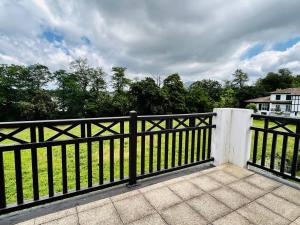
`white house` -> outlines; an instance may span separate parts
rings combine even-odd
[[[254,99],[247,100],[244,102],[251,103],[255,103],[258,111],[258,113],[264,114],[281,113],[289,114],[293,115],[297,115],[298,112],[300,112],[300,88],[289,88],[285,89],[277,89],[277,90],[270,93],[271,95],[269,96],[256,98]]]

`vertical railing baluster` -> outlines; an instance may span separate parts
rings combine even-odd
[[[168,156],[169,152],[168,154],[169,144],[169,131],[167,131],[165,134],[165,146],[164,151],[165,149],[165,155],[164,160],[165,158],[164,167],[166,169],[168,169],[168,158],[169,158]],[[168,117],[166,120],[166,130],[168,130],[170,129],[170,120]]]
[[[129,130],[130,135],[129,146],[129,185],[133,185],[136,184],[136,176],[137,172],[136,168],[137,158],[137,112],[133,111],[131,111],[130,114],[130,123]]]
[[[144,174],[145,172],[145,136],[143,133],[141,136],[141,174]],[[145,122],[146,124],[145,120],[142,120],[142,124],[141,131],[142,133],[145,132]]]
[[[277,134],[275,133],[273,133],[272,142],[271,152],[270,159],[270,169],[272,169],[273,170],[275,166],[276,149],[277,141]]]
[[[23,195],[23,185],[22,174],[21,157],[21,150],[19,148],[15,148],[14,151],[15,169],[16,182],[17,200],[17,204],[23,204],[24,200]]]
[[[259,134],[257,130],[255,130],[254,133],[254,140],[253,149],[253,153],[252,162],[255,163],[257,162],[257,154],[258,138],[258,134]]]
[[[99,183],[101,186],[104,182],[104,172],[103,157],[103,140],[99,140]]]
[[[263,138],[262,149],[261,162],[261,166],[265,166],[266,155],[267,139],[268,134],[267,129],[268,129],[269,121],[267,118],[265,118]]]
[[[55,196],[54,195],[54,191],[53,174],[53,163],[52,150],[52,146],[47,146],[47,164],[48,180],[48,193],[49,197]]]
[[[32,172],[32,176],[33,192],[33,198],[34,200],[38,200],[39,198],[39,189],[38,172],[37,154],[37,149],[36,147],[32,147],[31,150]],[[36,128],[35,126],[31,126],[30,129],[31,143],[35,143],[37,142],[36,135]]]
[[[185,138],[185,159],[184,163],[186,164],[188,163],[189,149],[189,130],[186,130],[185,133],[186,133]]]
[[[192,132],[191,133],[192,137],[191,144],[191,161],[193,164],[194,160],[194,156],[195,140],[195,117],[191,117],[189,121],[189,127],[192,128]]]
[[[296,138],[295,136],[295,142],[294,144],[293,155],[291,169],[291,176],[294,177],[296,176],[297,168],[298,159],[299,149],[299,142],[300,140],[298,135]],[[296,125],[296,134],[299,135],[300,135],[300,125],[299,121]]]
[[[67,172],[67,168],[66,151],[66,146],[67,145],[63,144],[61,146],[61,153],[62,159],[61,163],[62,169],[62,182],[63,190],[63,194],[66,194],[68,191],[68,183]]]
[[[76,186],[76,190],[80,190],[81,189],[80,172],[80,145],[79,143],[75,143],[75,174]]]
[[[282,150],[281,161],[280,168],[280,172],[283,173],[285,172],[286,154],[287,150],[287,144],[288,136],[286,135],[284,135],[283,138]]]
[[[172,146],[171,159],[171,166],[174,167],[175,167],[175,163],[176,147],[176,133],[175,128],[173,132],[172,130]],[[173,127],[173,122],[175,121],[171,120],[170,127],[172,129],[173,129],[174,125]]]
[[[114,182],[114,139],[111,139],[110,142],[110,182]]]
[[[205,160],[206,158],[206,136],[207,128],[204,128],[203,131],[203,135],[202,139],[203,137],[202,142],[202,160]]]
[[[211,157],[211,144],[212,132],[212,128],[210,128],[212,127],[208,128],[208,144],[207,155],[207,159],[210,159]],[[212,117],[209,117],[209,125],[212,125]]]
[[[149,136],[150,140],[148,141],[150,141],[149,150],[149,172],[152,173],[153,171],[153,134],[150,134]]]
[[[198,128],[197,131],[197,152],[196,157],[197,161],[200,161],[200,156],[201,142],[201,128]]]
[[[92,175],[92,144],[91,140],[88,140],[87,143],[87,161],[88,177],[88,187],[92,187],[92,178],[93,180]],[[87,137],[91,137],[92,136],[91,123],[89,122],[85,125],[87,125]]]
[[[161,134],[159,133],[157,137],[157,171],[160,171],[161,167]]]
[[[182,164],[182,146],[183,132],[181,131],[179,131],[179,143],[178,158],[178,165],[181,166]]]
[[[3,153],[0,149],[0,208],[5,208],[6,206],[6,200],[5,185],[5,181],[4,166]]]
[[[124,178],[124,138],[120,138],[120,144],[119,155],[120,153],[119,157],[120,159],[119,158],[120,164],[120,180],[123,180]],[[120,121],[120,134],[124,134],[124,121]]]

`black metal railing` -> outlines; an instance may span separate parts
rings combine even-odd
[[[212,161],[210,152],[212,129],[216,126],[212,124],[213,113],[205,113],[151,116],[139,116],[133,111],[130,116],[103,118],[59,120],[0,123],[0,214],[49,202],[125,183],[133,185],[140,179]]]
[[[252,151],[251,158],[248,162],[249,165],[265,170],[281,177],[300,182],[300,163],[299,158],[300,150],[299,152],[300,129],[300,119],[287,117],[270,116],[253,114],[254,124],[250,129],[253,130],[252,141]]]

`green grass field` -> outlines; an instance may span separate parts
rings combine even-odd
[[[14,156],[13,152],[3,152],[4,161],[6,194],[7,202],[12,203],[16,202],[16,188],[15,179]],[[22,171],[24,195],[24,199],[32,199],[32,182],[31,159],[31,150],[21,150],[22,166]],[[38,169],[40,196],[48,196],[47,160],[47,155],[46,148],[38,148]],[[62,192],[62,187],[61,150],[60,146],[53,147],[53,168],[54,192]],[[67,145],[67,163],[68,189],[75,189],[75,168],[74,145]],[[80,146],[80,167],[81,187],[87,187],[87,144],[83,142]],[[99,146],[97,141],[92,143],[92,160],[93,184],[98,184],[99,180]],[[109,155],[110,157],[109,141],[104,141],[104,177],[105,181],[109,181]],[[117,181],[120,175],[120,165],[119,156],[120,152],[119,145],[119,140],[114,140],[114,153],[115,159],[114,176]],[[128,137],[124,142],[124,175],[128,177],[128,163],[129,157],[128,150]],[[145,172],[149,171],[149,136],[146,136],[145,153]],[[157,135],[154,135],[153,156],[153,170],[156,171],[157,165]],[[282,141],[282,137],[278,134],[276,153],[276,167],[278,165],[281,154]],[[161,134],[161,168],[164,168],[165,144],[165,135]],[[294,141],[293,137],[288,139],[287,159],[292,159]],[[140,174],[141,155],[141,139],[139,136],[138,141],[138,146],[137,169]],[[262,140],[263,134],[260,132],[258,144],[258,153],[257,160],[261,159]],[[29,140],[29,130],[25,130],[15,136],[21,139]],[[170,133],[169,138],[169,145],[168,158],[169,168],[171,165],[172,135]],[[269,157],[271,150],[272,134],[268,134],[267,155]],[[179,134],[177,131],[176,138],[176,165],[178,165]],[[45,131],[45,138],[53,136],[56,132],[46,128]],[[183,132],[182,155],[182,163],[184,159],[185,132]],[[255,120],[253,126],[263,127],[263,121]],[[80,131],[79,125],[69,132],[78,135]],[[194,158],[196,159],[197,131],[195,131],[195,154]],[[190,131],[189,140],[189,162],[190,160],[191,138],[191,132]],[[92,133],[96,133],[100,128],[92,125]],[[125,123],[125,133],[128,133],[128,124]],[[120,128],[116,125],[113,130],[118,131]],[[290,130],[295,130],[295,126],[289,126]],[[12,142],[6,141],[0,144],[9,144]],[[7,133],[12,130],[0,130]],[[65,139],[67,136],[61,136],[60,139]],[[203,131],[201,134],[201,142],[202,144]],[[146,127],[150,127],[150,124],[146,124]],[[140,129],[140,123],[137,128]],[[202,152],[202,145],[201,149],[200,156]]]
[[[275,168],[278,169],[280,168],[280,161],[281,157],[283,140],[283,136],[281,135],[277,135],[276,155],[275,164]],[[293,157],[295,138],[291,137],[288,137],[287,148],[287,152],[286,163],[287,165],[291,163]],[[269,166],[270,160],[269,158],[271,154],[272,142],[273,134],[268,133],[266,152],[266,158],[267,156],[266,164],[267,168]],[[258,141],[257,153],[257,157],[258,163],[261,159],[262,150],[263,138],[263,132],[259,132]],[[263,128],[264,126],[264,121],[262,120],[254,120],[253,125],[254,126]],[[252,132],[251,156],[251,160],[252,158],[253,148],[254,132]],[[296,129],[295,125],[289,125],[287,126],[290,130],[295,131]],[[277,124],[271,123],[269,123],[269,127],[273,127]],[[299,157],[298,158],[298,166],[300,163],[300,152],[298,152]],[[284,131],[286,131],[281,128],[279,129],[276,130]],[[300,171],[298,171],[297,173],[298,177],[300,175]],[[298,170],[300,169],[299,167]]]

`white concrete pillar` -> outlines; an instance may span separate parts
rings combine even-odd
[[[213,119],[213,124],[217,125],[212,133],[211,154],[214,159],[214,164],[217,166],[226,163],[231,163],[241,167],[245,167],[248,159],[250,158],[250,154],[251,134],[250,127],[252,124],[252,119],[251,115],[253,112],[253,110],[246,109],[228,108],[217,108],[213,111],[218,114]]]

